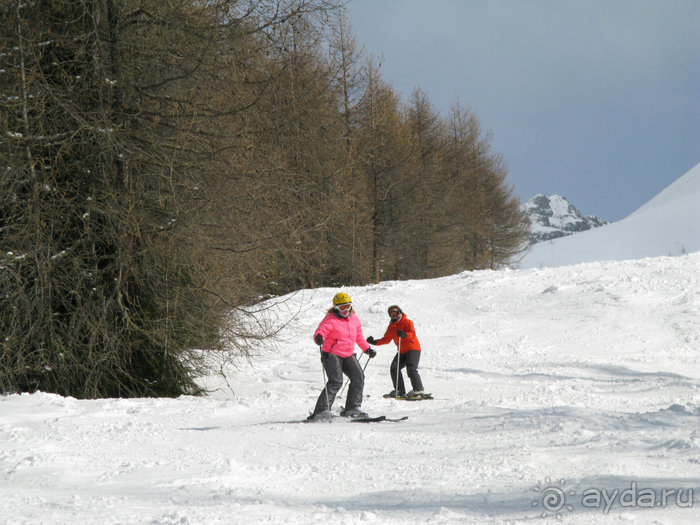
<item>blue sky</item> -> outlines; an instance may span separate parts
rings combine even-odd
[[[584,214],[597,215],[614,222],[627,216],[700,162],[700,0],[349,0],[347,7],[350,23],[360,45],[382,61],[381,73],[405,102],[416,86],[425,91],[438,112],[445,116],[456,99],[479,116],[482,126],[493,133],[492,148],[503,156],[509,168],[508,181],[523,202],[538,193],[564,195]]]

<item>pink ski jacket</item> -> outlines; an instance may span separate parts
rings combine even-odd
[[[319,325],[313,336],[314,340],[318,334],[322,335],[324,342],[321,349],[326,352],[332,353],[344,358],[354,354],[354,345],[356,344],[364,351],[371,347],[364,338],[360,319],[353,311],[347,318],[341,317],[332,312],[328,313]]]

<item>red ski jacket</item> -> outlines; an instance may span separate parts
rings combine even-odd
[[[383,337],[375,342],[376,345],[381,345],[388,344],[391,340],[398,346],[399,338],[397,334],[398,329],[406,333],[407,337],[401,340],[400,350],[402,354],[412,350],[420,351],[421,349],[420,344],[417,338],[413,322],[403,313],[401,317],[396,323],[390,323]]]

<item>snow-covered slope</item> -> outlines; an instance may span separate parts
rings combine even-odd
[[[700,163],[654,198],[623,220],[570,236],[535,244],[520,263],[520,268],[531,268],[543,266],[558,266],[583,262],[618,260],[689,253],[700,250]]]
[[[381,336],[387,324],[386,306],[398,302],[415,322],[423,349],[421,372],[426,388],[435,394],[435,401],[405,402],[381,398],[390,388],[389,365],[396,351],[392,345],[378,347],[378,356],[367,365],[364,409],[373,414],[410,417],[406,422],[368,425],[346,423],[288,424],[308,415],[323,384],[318,350],[310,339],[337,289],[307,290],[281,298],[266,311],[283,327],[278,342],[227,376],[233,391],[225,388],[206,398],[105,400],[83,401],[40,393],[0,397],[0,524],[319,524],[587,523],[695,524],[700,504],[700,293],[699,254],[515,271],[483,271],[424,281],[388,282],[361,288],[347,288],[368,335]],[[220,378],[211,377],[208,384],[226,386]]]
[[[595,216],[583,216],[566,198],[558,195],[547,196],[540,194],[535,196],[521,206],[522,211],[527,214],[531,222],[531,230],[530,241],[535,243],[562,237],[605,225],[609,222]]]

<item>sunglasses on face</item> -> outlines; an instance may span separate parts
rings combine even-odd
[[[397,317],[399,316],[399,312],[397,311],[392,311],[390,312],[389,313],[390,317]]]
[[[346,305],[338,305],[336,308],[343,311],[349,310],[353,307],[349,304],[344,304]]]

